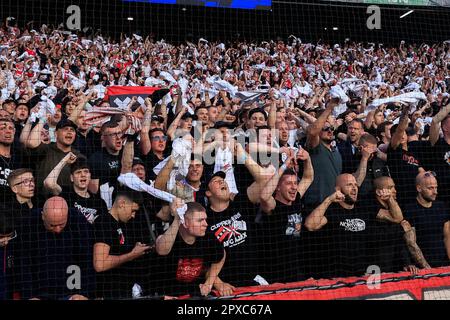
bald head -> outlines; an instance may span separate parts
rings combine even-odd
[[[51,232],[56,233],[61,233],[64,229],[67,223],[68,217],[68,206],[65,200],[61,197],[52,197],[47,200],[44,205],[42,216],[43,221],[46,229]]]
[[[432,182],[436,181],[437,183],[437,179],[435,177],[435,173],[434,173],[430,171],[426,171],[428,172],[423,172],[419,173],[416,177],[416,186],[422,185],[428,182]]]
[[[438,193],[438,185],[437,180],[434,173],[429,171],[427,172],[422,172],[417,175],[416,180],[416,187],[418,194],[418,196],[427,202],[435,201]]]
[[[394,182],[392,178],[387,176],[381,176],[383,177],[376,178],[373,182],[374,186],[376,190],[387,189],[392,185],[394,185]]]
[[[354,176],[346,173],[347,174],[342,174],[337,177],[336,182],[336,187],[342,187],[346,185],[346,184],[350,182],[353,183],[353,182],[356,183],[356,180]]]
[[[336,190],[341,191],[345,196],[345,202],[350,205],[354,204],[357,200],[358,190],[358,186],[356,180],[354,176],[350,174],[342,174],[337,177],[336,182]]]

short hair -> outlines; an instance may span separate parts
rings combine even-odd
[[[359,144],[362,145],[364,143],[369,143],[377,145],[378,142],[376,138],[370,134],[369,133],[365,133],[360,137]]]
[[[90,169],[86,157],[85,157],[82,155],[80,155],[76,160],[70,167],[70,171],[72,175],[75,171],[83,169]]]
[[[356,118],[352,120],[351,120],[349,124],[355,123],[356,122],[360,124],[362,126],[360,127],[364,129],[364,122],[360,119]]]
[[[165,135],[166,134],[164,130],[160,128],[153,128],[155,129],[151,129],[149,132],[149,136],[150,136],[154,133],[157,132],[161,132]]]
[[[118,191],[114,202],[121,198],[124,198],[139,205],[140,207],[143,203],[143,197],[141,193],[130,189],[122,189]]]
[[[377,127],[377,137],[381,138],[382,137],[381,134],[385,132],[385,130],[386,126],[391,125],[394,123],[390,121],[386,121],[382,123]]]
[[[293,169],[291,168],[289,168],[285,170],[284,171],[281,176],[280,181],[282,177],[287,176],[293,175],[297,177],[298,177],[298,176],[297,172]]]
[[[199,109],[204,109],[208,111],[208,107],[204,104],[203,103],[195,109],[195,113],[197,113],[197,111],[201,110]]]
[[[387,176],[382,176],[375,179],[374,178],[373,185],[376,190],[382,189],[385,182],[390,179],[390,180],[394,180],[391,177]]]
[[[392,137],[395,133],[398,127],[398,124],[394,124],[390,129],[390,133]]]
[[[119,124],[118,122],[113,120],[110,120],[108,121],[101,126],[101,128],[100,132],[103,134],[107,129],[111,128],[115,128],[119,126]]]
[[[11,119],[13,118],[0,118],[0,122],[7,122],[11,123],[14,127],[15,129],[15,124],[13,120]],[[7,111],[5,110],[4,110],[5,112]]]
[[[187,204],[186,202],[187,208],[185,215],[191,214],[194,212],[206,212],[206,210],[200,203],[194,202],[188,202]]]
[[[26,173],[32,173],[33,175],[33,170],[29,168],[20,168],[11,172],[7,179],[8,184],[11,188],[13,183],[12,182],[14,181],[20,176]]]

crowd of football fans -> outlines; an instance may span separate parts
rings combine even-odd
[[[419,270],[450,265],[450,43],[410,44],[402,42],[396,46],[348,41],[340,44],[306,43],[292,36],[284,41],[215,43],[204,40],[176,45],[133,34],[116,41],[97,35],[84,36],[44,25],[38,30],[9,26],[0,28],[0,261],[0,299],[129,299],[138,297],[231,296],[237,287],[363,275],[369,266],[378,266],[383,273],[406,271],[417,274]]]

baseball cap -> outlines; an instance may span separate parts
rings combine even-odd
[[[180,118],[183,120],[188,120],[186,119],[190,118],[194,121],[198,120],[198,116],[194,114],[189,114],[191,113],[187,112]]]
[[[164,122],[164,118],[162,116],[156,115],[152,115],[151,120],[152,121],[156,121],[162,123]]]
[[[145,167],[145,164],[144,164],[143,160],[138,157],[134,157],[133,160],[132,166],[138,165],[139,164]]]
[[[213,178],[218,177],[222,177],[220,178],[225,179],[226,177],[226,176],[225,172],[221,171],[216,171],[218,172],[213,173],[208,176],[206,180],[206,184],[207,188],[209,188],[209,184]]]
[[[65,127],[71,127],[75,130],[77,129],[77,125],[73,122],[72,121],[67,119],[62,119],[56,126],[56,130],[61,129]]]

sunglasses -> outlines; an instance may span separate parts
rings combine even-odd
[[[335,131],[334,128],[330,127],[326,127],[322,128],[323,133],[324,132],[328,132],[326,131],[331,132],[333,133]]]
[[[436,172],[432,171],[427,171],[429,172],[425,172],[424,177],[437,177],[437,176]]]
[[[166,136],[154,136],[156,137],[152,137],[151,140],[154,141],[162,141],[166,142],[168,139],[168,137]]]

